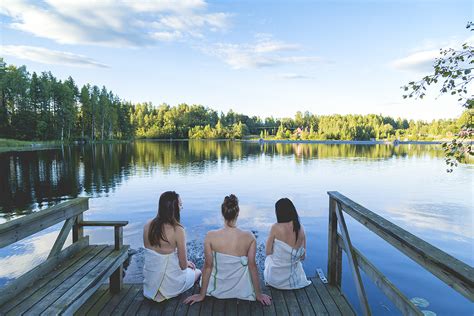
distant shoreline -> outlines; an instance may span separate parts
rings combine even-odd
[[[328,145],[337,144],[367,145],[375,145],[379,144],[388,145],[408,145],[412,144],[419,145],[438,145],[443,143],[445,141],[395,141],[373,140],[364,141],[360,140],[269,140],[262,139],[258,140],[239,140],[243,142],[258,143],[273,143],[292,144],[296,144],[300,143],[305,144],[324,144]]]
[[[443,143],[445,141],[418,141],[414,140],[410,141],[402,141],[394,142],[396,141],[373,140],[366,141],[356,140],[277,140],[273,139],[269,140],[261,139],[184,139],[136,139],[131,141],[115,141],[93,142],[88,144],[108,144],[138,141],[176,142],[177,141],[215,141],[219,142],[226,141],[233,141],[246,143],[269,144],[313,144],[336,145],[344,144],[353,145],[438,145]],[[52,144],[50,143],[44,144],[32,142],[21,146],[0,146],[0,153],[45,150],[55,149],[62,146],[73,145],[83,145],[76,143],[58,143]]]

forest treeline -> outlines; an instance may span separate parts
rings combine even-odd
[[[51,72],[29,73],[25,66],[7,65],[0,57],[0,137],[24,140],[59,140],[64,141],[83,140],[88,141],[141,138],[195,138],[199,139],[242,138],[248,135],[258,135],[263,138],[290,139],[326,139],[349,140],[390,139],[430,139],[451,137],[458,131],[468,117],[468,113],[464,113],[459,119],[441,119],[430,122],[409,120],[373,114],[365,115],[315,115],[308,112],[297,112],[294,118],[263,118],[236,113],[231,110],[226,113],[218,112],[210,108],[199,105],[180,104],[174,107],[164,104],[156,107],[149,103],[132,103],[121,99],[106,88],[88,84],[79,88],[71,77],[63,81],[56,78]]]

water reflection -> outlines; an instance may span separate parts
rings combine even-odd
[[[263,155],[267,157],[283,157],[294,158],[295,162],[300,163],[314,159],[385,159],[419,157],[440,158],[444,155],[438,146],[406,145],[401,146],[381,145],[366,145],[280,144],[264,144],[224,141],[193,141],[165,142],[142,141],[129,144],[105,144],[82,146],[67,146],[59,149],[0,154],[0,218],[4,221],[36,209],[40,209],[79,195],[98,196],[111,192],[129,177],[138,173],[151,174],[157,170],[161,172],[176,172],[183,174],[204,172],[210,168],[215,168],[219,162],[231,163]]]

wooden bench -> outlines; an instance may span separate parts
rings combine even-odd
[[[0,249],[63,221],[64,224],[46,260],[31,270],[0,289],[0,315],[39,315],[72,314],[97,291],[102,284],[109,278],[110,282],[110,292],[119,293],[123,285],[123,263],[128,257],[129,246],[123,246],[123,227],[129,223],[125,221],[107,221],[99,222],[83,221],[83,212],[88,211],[88,198],[77,198],[46,209],[5,223],[0,225]],[[107,226],[114,227],[115,245],[89,245],[89,236],[85,236],[83,226]],[[63,249],[64,244],[72,229],[72,244]]]

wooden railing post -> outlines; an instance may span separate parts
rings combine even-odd
[[[341,287],[342,264],[342,252],[337,242],[337,227],[338,227],[336,211],[336,201],[330,197],[329,202],[329,216],[328,239],[328,265],[327,269],[328,277],[328,283],[334,286]]]
[[[114,272],[111,276],[109,281],[110,283],[110,291],[113,293],[119,293],[123,287],[123,265],[120,265]],[[115,226],[114,229],[114,240],[115,250],[119,250],[122,249],[123,245],[123,227],[121,226]]]
[[[371,312],[360,273],[358,262],[354,252],[352,248],[352,245],[347,227],[342,211],[342,208],[338,202],[335,210],[338,222],[341,232],[343,242],[343,246],[347,255],[348,260],[354,281],[361,308],[365,316],[370,316]],[[337,241],[337,235],[336,237],[336,243]]]
[[[82,213],[78,215],[77,214],[73,228],[72,233],[73,243],[77,242],[80,239],[84,237],[84,231],[83,226],[79,225],[83,220],[83,215]]]

